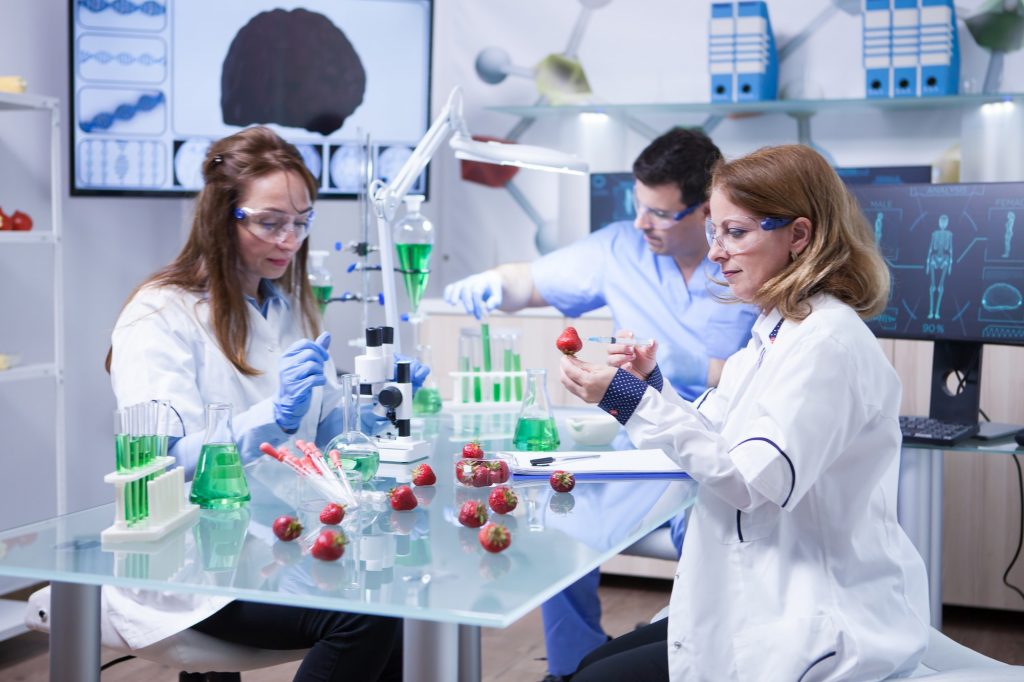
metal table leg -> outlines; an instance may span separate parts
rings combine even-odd
[[[467,625],[459,625],[458,630],[459,662],[458,682],[480,682],[482,673],[481,648],[481,632],[479,626]]]
[[[406,619],[404,623],[403,638],[403,679],[421,682],[451,682],[458,679],[459,657],[459,626],[455,624]]]
[[[92,585],[54,582],[51,586],[51,616],[49,669],[51,682],[100,682],[100,586]]]

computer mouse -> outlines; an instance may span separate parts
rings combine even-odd
[[[1019,445],[1024,446],[1024,429],[1023,429],[1015,433],[1014,438]]]

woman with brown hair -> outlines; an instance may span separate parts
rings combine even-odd
[[[328,349],[329,334],[319,334],[317,315],[306,273],[307,237],[313,221],[316,184],[295,148],[266,127],[252,127],[218,141],[208,149],[203,165],[204,187],[198,197],[190,235],[178,258],[133,291],[114,328],[107,363],[119,407],[161,398],[168,400],[181,419],[184,435],[172,443],[169,452],[192,475],[204,438],[204,406],[209,403],[232,403],[234,433],[243,462],[257,458],[262,441],[278,446],[293,437],[323,443],[341,430],[340,391]],[[295,680],[356,680],[401,679],[401,622],[395,619],[239,601],[217,597],[103,588],[103,605],[112,625],[132,648],[142,648],[190,627],[225,640],[267,649],[309,649]]]
[[[713,174],[707,230],[711,259],[718,263],[735,299],[757,305],[761,311],[748,345],[726,361],[720,385],[691,403],[679,399],[656,365],[654,348],[610,347],[609,366],[589,364],[568,356],[562,360],[562,383],[574,394],[616,416],[638,448],[661,448],[700,484],[676,576],[668,617],[608,643],[582,660],[573,682],[600,680],[877,680],[910,675],[927,646],[930,623],[924,563],[896,521],[896,493],[901,436],[898,423],[901,389],[899,379],[863,320],[880,313],[888,298],[889,276],[864,216],[828,162],[807,146],[769,147],[720,166]]]

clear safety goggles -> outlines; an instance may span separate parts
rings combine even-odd
[[[694,211],[701,205],[701,201],[686,207],[684,210],[676,212],[654,209],[641,204],[634,192],[633,197],[633,204],[636,216],[646,215],[652,226],[657,229],[667,229],[672,227]]]
[[[768,217],[757,219],[746,216],[734,216],[723,219],[717,226],[710,217],[705,220],[705,231],[708,244],[710,248],[716,244],[730,256],[742,253],[749,250],[758,244],[766,233],[786,226],[793,222],[796,218]]]
[[[307,238],[314,218],[314,212],[311,208],[305,212],[294,214],[272,210],[256,209],[245,207],[234,208],[233,214],[235,219],[243,223],[248,231],[254,236],[264,242],[276,244],[283,244],[291,234],[300,243]]]

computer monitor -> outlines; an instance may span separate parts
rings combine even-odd
[[[319,184],[319,197],[353,198],[366,189],[366,157],[372,160],[376,177],[386,182],[397,173],[429,126],[432,0],[310,0],[282,5],[273,0],[68,0],[70,22],[71,194],[80,195],[184,196],[202,189],[201,164],[210,142],[255,124],[268,125],[296,147]],[[410,191],[422,195],[428,190],[424,172]]]
[[[982,344],[1024,345],[1024,183],[978,183],[966,184],[850,185],[862,209],[893,275],[889,306],[868,325],[881,338],[931,340],[934,344],[930,417],[969,424],[978,421]],[[957,377],[955,391],[949,390],[949,375]]]

